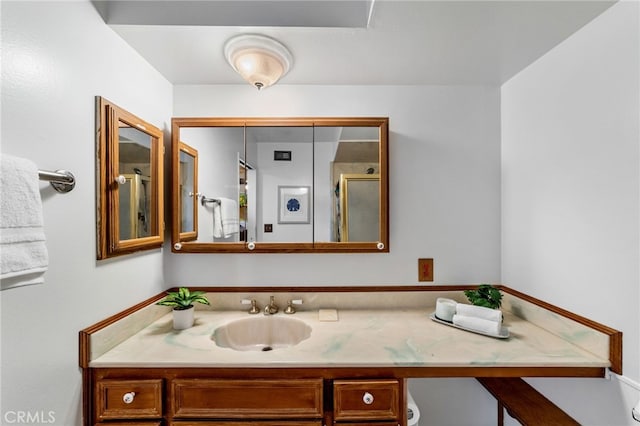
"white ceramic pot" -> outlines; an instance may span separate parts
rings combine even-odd
[[[180,330],[187,329],[193,326],[194,320],[194,313],[195,309],[192,305],[189,309],[179,310],[173,309],[173,329]]]

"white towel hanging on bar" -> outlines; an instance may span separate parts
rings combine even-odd
[[[42,205],[39,188],[39,175],[37,166],[29,160],[2,154],[0,158],[0,289],[4,290],[10,288],[26,285],[44,283],[44,274],[48,267],[48,254],[45,242]]]

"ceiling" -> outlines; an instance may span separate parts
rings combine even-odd
[[[340,85],[500,85],[582,27],[612,5],[615,1],[573,0],[566,1],[518,0],[505,1],[349,0],[236,0],[230,1],[148,0],[106,1],[92,1],[108,25],[173,84],[243,84],[242,80],[226,62],[222,49],[226,40],[238,34],[251,33],[272,36],[288,47],[295,59],[291,70],[281,80],[281,84]]]

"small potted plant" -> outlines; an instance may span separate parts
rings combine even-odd
[[[502,299],[502,294],[500,290],[488,284],[481,284],[476,290],[465,290],[464,293],[471,304],[493,309],[497,309],[501,307]]]
[[[205,292],[201,291],[195,291],[191,292],[187,287],[180,287],[177,292],[167,292],[167,296],[162,300],[156,303],[158,305],[173,307],[173,329],[180,330],[190,328],[194,322],[194,308],[193,303],[201,303],[206,305],[210,304],[204,295]]]

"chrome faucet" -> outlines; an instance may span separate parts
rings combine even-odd
[[[266,305],[263,311],[264,315],[271,315],[276,314],[279,310],[278,306],[275,303],[274,296],[270,296],[270,300],[269,304]]]

